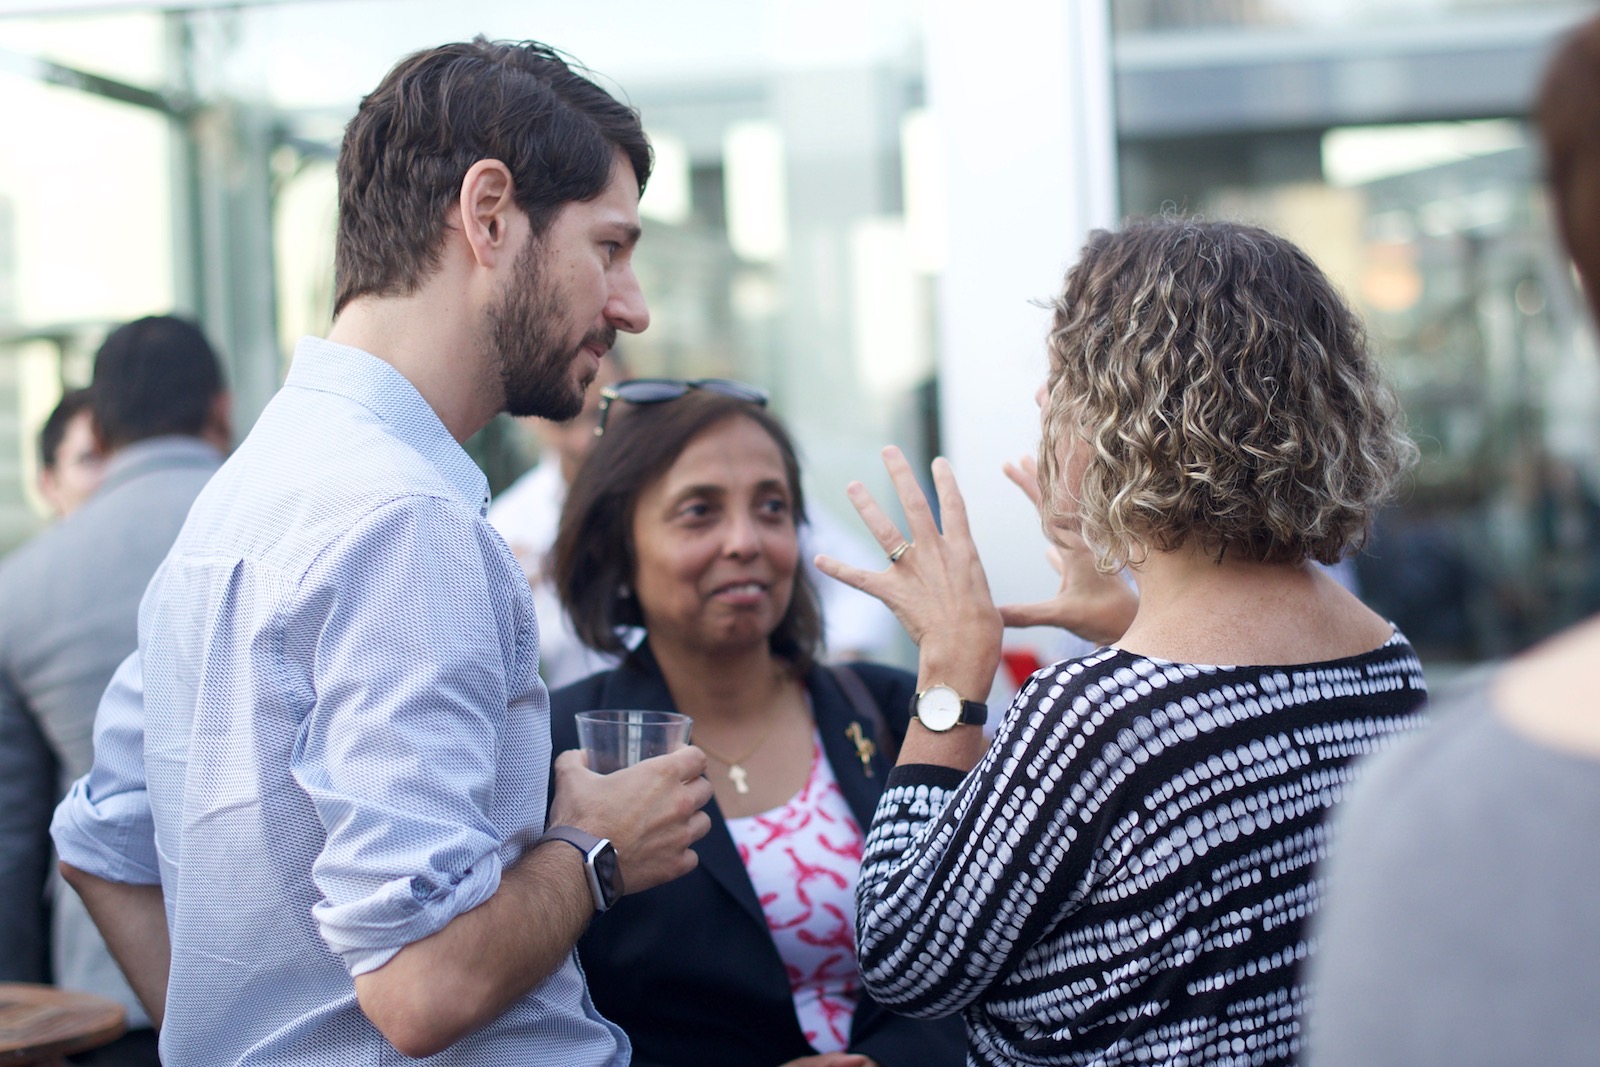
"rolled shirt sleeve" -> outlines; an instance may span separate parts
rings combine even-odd
[[[327,837],[311,871],[322,898],[312,910],[324,937],[354,976],[380,967],[403,946],[425,938],[491,897],[515,848],[506,843],[526,827],[497,824],[496,801],[505,790],[526,789],[531,775],[519,783],[503,780],[502,752],[511,748],[545,766],[550,741],[531,724],[548,722],[547,699],[534,671],[532,654],[518,656],[516,619],[484,593],[490,582],[506,580],[504,552],[485,538],[486,527],[455,502],[413,498],[376,510],[320,560],[303,582],[304,608],[318,620],[311,654],[313,699],[291,756],[290,771],[313,805]],[[461,544],[478,540],[480,552],[461,552]]]
[[[50,829],[60,859],[83,871],[112,882],[143,885],[160,884],[161,876],[144,766],[144,717],[141,660],[136,650],[118,667],[99,705],[94,726],[95,761],[91,771],[75,782],[56,809]]]

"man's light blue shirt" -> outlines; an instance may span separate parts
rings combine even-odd
[[[361,1013],[351,981],[490,897],[526,839],[543,829],[550,748],[547,694],[537,675],[537,626],[528,582],[504,543],[484,520],[487,481],[413,386],[389,364],[356,349],[310,338],[301,342],[288,379],[245,441],[204,490],[140,606],[140,650],[120,668],[98,711],[95,766],[59,806],[52,829],[63,860],[104,879],[163,886],[174,954],[160,1051],[168,1067],[205,1064],[383,1065],[403,1060]],[[491,1025],[424,1062],[446,1064],[624,1064],[630,1051],[624,1035],[595,1012],[574,960],[569,960]]]

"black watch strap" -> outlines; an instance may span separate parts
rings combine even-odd
[[[960,704],[961,712],[958,722],[962,725],[973,725],[982,726],[987,723],[988,713],[987,704],[963,699]]]
[[[959,725],[982,726],[987,723],[988,713],[985,703],[963,699],[951,686],[942,683],[930,686],[911,697],[910,715],[935,732],[944,732]]]
[[[615,850],[608,839],[599,838],[576,827],[568,826],[550,827],[535,843],[534,847],[553,841],[562,841],[575,847],[584,858],[586,876],[594,901],[596,913],[601,913],[612,907],[623,894],[623,883]]]

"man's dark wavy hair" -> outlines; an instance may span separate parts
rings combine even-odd
[[[447,209],[457,201],[466,171],[479,160],[496,158],[512,172],[515,202],[528,214],[534,238],[540,237],[564,203],[591,200],[606,189],[618,149],[629,159],[641,192],[653,167],[651,150],[636,111],[613,98],[551,48],[536,42],[491,42],[480,36],[470,42],[447,44],[402,59],[363,102],[346,129],[338,161],[339,217],[335,254],[335,315],[355,297],[404,295],[414,292],[438,266]]]

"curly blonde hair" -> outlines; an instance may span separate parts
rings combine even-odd
[[[1225,555],[1268,563],[1335,562],[1365,541],[1372,517],[1418,452],[1405,434],[1399,405],[1380,374],[1358,319],[1307,255],[1287,240],[1251,225],[1164,218],[1135,224],[1119,232],[1096,231],[1066,277],[1049,336],[1050,373],[1040,463],[1047,526],[1076,527],[1093,550],[1101,571],[1112,572],[1150,552],[1195,545],[1220,562]]]

